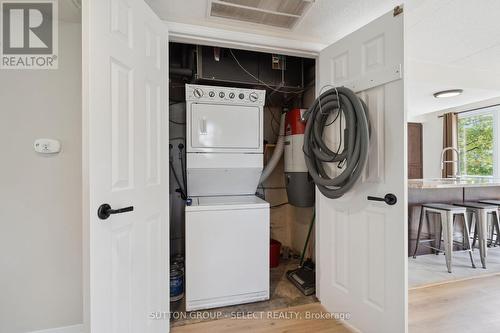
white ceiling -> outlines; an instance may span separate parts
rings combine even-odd
[[[422,2],[419,8],[409,14],[411,19],[407,26],[408,50],[410,58],[415,58],[422,62],[441,63],[446,63],[450,65],[467,66],[472,66],[483,69],[490,69],[490,67],[485,67],[478,61],[483,59],[482,54],[488,54],[496,48],[496,54],[499,55],[500,43],[500,0],[482,0],[478,1],[462,0],[427,0]],[[496,68],[500,70],[500,62],[496,61]]]
[[[500,12],[500,0],[483,0],[479,1],[461,0],[423,0],[407,2],[411,6],[407,12],[407,32],[406,36],[408,69],[407,75],[408,81],[408,106],[411,116],[438,111],[500,96],[500,20],[498,16]],[[434,92],[454,88],[464,88],[464,94],[455,98],[443,99],[436,99],[432,96]]]
[[[500,95],[500,0],[482,0],[478,1],[464,0],[317,0],[299,24],[292,30],[273,28],[228,20],[207,17],[208,0],[146,0],[162,19],[172,22],[184,23],[241,32],[251,32],[259,34],[328,45],[362,26],[390,10],[396,5],[404,2],[405,7],[407,59],[408,104],[410,115],[415,115],[432,112],[495,97]],[[461,97],[446,99],[434,99],[432,92],[452,88],[464,88],[464,93]]]
[[[344,36],[390,10],[402,0],[316,0],[301,22],[292,30],[277,28],[270,28],[253,24],[222,19],[212,18],[207,17],[209,0],[146,0],[159,16],[167,21],[228,29],[245,32],[251,28],[253,32],[268,35],[319,43],[328,44]],[[273,0],[261,0],[265,1],[275,1]]]

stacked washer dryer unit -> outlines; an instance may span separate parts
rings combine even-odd
[[[269,204],[255,195],[256,190],[263,167],[263,108],[265,101],[265,91],[260,90],[194,85],[186,85],[186,103],[187,191],[192,203],[186,206],[186,310],[190,311],[265,300],[269,298]]]

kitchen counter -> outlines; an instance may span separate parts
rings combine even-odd
[[[408,255],[412,255],[415,245],[421,206],[424,203],[446,203],[451,204],[466,201],[475,201],[487,199],[491,199],[500,200],[500,179],[481,177],[463,177],[458,179],[452,178],[440,178],[414,179],[408,180],[408,224]],[[430,217],[430,224],[425,223],[422,228],[422,233],[423,237],[435,238],[440,233],[440,224],[435,215]],[[422,246],[420,247],[417,255],[430,253],[430,250]],[[462,232],[461,224],[457,224],[455,232],[457,238]],[[456,249],[460,248],[457,245]]]
[[[408,180],[408,188],[413,189],[434,189],[455,188],[478,187],[491,187],[500,186],[500,179],[496,178],[478,177],[463,177],[461,178],[441,178],[419,179],[412,179]]]

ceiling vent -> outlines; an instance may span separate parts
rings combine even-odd
[[[238,21],[288,29],[293,29],[304,16],[315,0],[209,0],[209,16],[218,18],[229,19]]]

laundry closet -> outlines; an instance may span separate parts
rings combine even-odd
[[[314,184],[308,176],[303,157],[302,146],[304,122],[301,116],[315,99],[315,59],[203,45],[184,44],[171,42],[169,46],[169,137],[170,197],[171,308],[173,326],[199,321],[195,311],[204,310],[205,314],[229,315],[235,311],[256,311],[271,310],[294,304],[305,304],[317,301],[314,295],[314,284],[297,287],[288,275],[300,266],[307,267],[307,273],[314,283],[314,241],[313,228]]]
[[[332,5],[330,1],[298,1],[299,14],[269,13],[270,8],[243,6],[232,1],[207,1],[205,6],[188,6],[186,1],[152,1],[134,0],[91,0],[82,7],[83,115],[82,119],[84,321],[94,332],[125,331],[165,331],[169,325],[185,325],[197,320],[197,314],[221,314],[228,317],[235,309],[257,312],[320,301],[327,312],[343,311],[353,315],[345,324],[362,331],[403,332],[407,324],[407,229],[401,222],[407,218],[404,18],[403,7],[391,4],[370,10],[368,15],[350,15],[349,6]],[[242,13],[242,22],[250,11],[265,19],[250,25],[222,20],[232,13]],[[307,21],[329,25],[311,30]],[[220,11],[222,6],[242,9]],[[190,14],[186,20],[179,19],[179,14]]]

